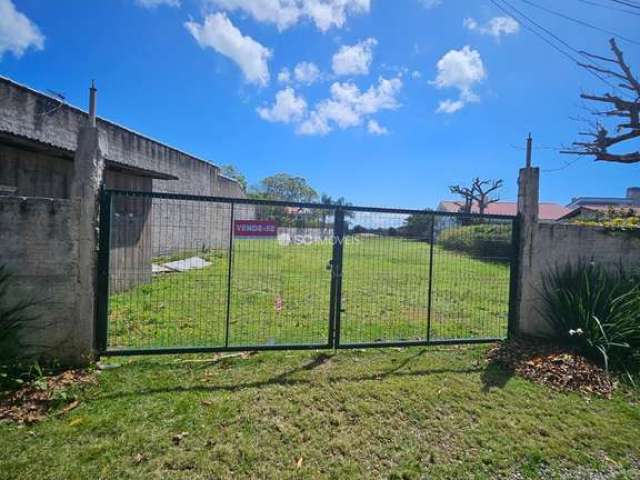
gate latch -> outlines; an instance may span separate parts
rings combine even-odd
[[[329,271],[331,271],[333,268],[333,259],[329,260],[326,266],[326,270]]]

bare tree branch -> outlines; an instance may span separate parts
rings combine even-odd
[[[471,213],[474,202],[478,207],[480,214],[484,214],[487,207],[491,204],[499,201],[499,197],[491,197],[491,193],[503,187],[503,180],[481,180],[477,176],[472,182],[471,187],[467,187],[459,185],[453,185],[449,187],[450,192],[461,196],[464,200],[464,204],[461,208],[462,213]]]
[[[581,98],[592,102],[609,103],[613,108],[604,111],[586,108],[594,116],[613,118],[617,117],[627,119],[624,123],[618,123],[611,131],[616,131],[618,135],[610,135],[610,130],[604,125],[598,122],[590,122],[590,131],[580,131],[577,135],[594,138],[588,142],[573,142],[573,148],[568,149],[561,152],[566,154],[592,156],[597,161],[602,161],[624,163],[633,163],[640,162],[640,152],[617,153],[609,151],[609,148],[640,137],[640,83],[624,59],[623,52],[618,48],[615,39],[610,39],[610,46],[615,58],[609,58],[584,52],[586,56],[594,60],[605,61],[615,65],[619,71],[615,71],[590,63],[578,63],[585,69],[602,73],[623,80],[618,86],[630,92],[634,98],[625,98],[609,93],[598,95],[583,93],[579,94]]]

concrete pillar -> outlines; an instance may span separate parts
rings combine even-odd
[[[530,287],[529,282],[535,260],[534,256],[535,236],[537,231],[539,218],[539,168],[535,167],[520,168],[518,184],[519,246],[516,291],[516,299],[512,308],[515,308],[514,318],[516,323],[513,327],[513,333],[520,334],[534,334],[535,328],[530,324],[531,316],[526,305]]]
[[[98,229],[99,193],[103,178],[104,162],[100,145],[98,129],[90,124],[79,131],[76,151],[74,158],[74,170],[71,188],[71,199],[74,205],[78,236],[78,245],[76,309],[69,326],[69,344],[59,356],[69,363],[84,364],[93,358],[95,351],[95,302]]]

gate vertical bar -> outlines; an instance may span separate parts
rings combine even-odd
[[[105,189],[102,184],[99,200],[100,205],[99,220],[98,257],[97,263],[96,296],[95,342],[95,348],[98,354],[105,352],[107,348],[108,316],[109,304],[109,287],[110,275],[109,271],[110,255],[111,217],[111,193]]]
[[[436,218],[435,214],[432,214],[430,233],[429,269],[428,295],[427,312],[427,341],[429,342],[431,339],[431,320],[432,298],[432,291],[433,265],[434,249],[435,235],[435,224]]]
[[[509,284],[508,315],[507,338],[511,338],[516,332],[519,314],[517,309],[518,301],[519,268],[520,256],[520,217],[519,215],[512,220],[512,226],[511,249],[512,250],[510,266],[510,280]]]
[[[344,230],[344,212],[342,208],[337,208],[334,213],[333,248],[332,260],[331,264],[332,268],[330,311],[329,345],[339,349],[340,342],[341,306],[342,280],[342,266]]]
[[[228,348],[229,344],[230,313],[231,311],[231,296],[232,274],[233,251],[234,243],[233,245],[234,237],[234,219],[235,203],[231,201],[230,218],[230,226],[228,248],[227,290],[227,297],[225,329],[225,348]]]

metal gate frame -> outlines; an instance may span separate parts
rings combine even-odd
[[[121,355],[196,353],[235,351],[296,350],[336,349],[402,347],[453,344],[475,344],[496,342],[507,338],[513,333],[516,320],[516,290],[519,267],[519,228],[520,220],[518,216],[446,212],[430,210],[403,209],[357,206],[339,206],[308,202],[291,202],[153,192],[133,191],[101,188],[100,195],[99,232],[96,277],[96,294],[95,345],[97,353],[102,356]],[[107,340],[108,330],[111,230],[111,208],[114,194],[136,197],[225,203],[231,205],[231,225],[229,243],[229,260],[227,284],[227,310],[226,314],[225,347],[173,347],[109,349]],[[328,338],[325,344],[228,345],[231,288],[234,206],[242,205],[273,206],[329,210],[333,212],[334,220],[332,257],[330,261],[331,275],[329,298]],[[428,319],[426,339],[417,341],[391,341],[360,343],[341,343],[342,290],[345,219],[346,212],[362,212],[432,216],[429,244]],[[508,308],[507,336],[501,337],[446,339],[431,339],[433,245],[435,241],[435,218],[444,216],[465,219],[491,219],[511,221],[512,230]]]

